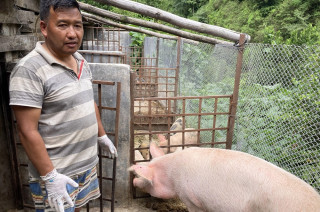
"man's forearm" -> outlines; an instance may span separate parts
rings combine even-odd
[[[98,107],[97,107],[96,103],[94,103],[95,105],[95,109],[97,121],[98,127],[98,136],[100,137],[106,134],[106,133],[102,124],[102,123]]]
[[[49,157],[43,140],[38,130],[38,123],[42,109],[29,107],[19,106],[12,106],[17,122],[20,140],[30,160],[38,171],[40,175],[44,176],[44,175],[53,170],[53,165]]]
[[[19,132],[20,139],[23,146],[29,158],[29,159],[38,171],[41,177],[45,175],[49,172],[53,170],[54,167],[50,159],[45,146],[42,138],[38,131],[30,131],[32,132],[22,133],[24,132]]]

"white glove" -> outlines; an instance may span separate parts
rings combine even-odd
[[[65,200],[72,208],[74,205],[67,191],[66,187],[67,183],[74,187],[78,187],[79,185],[74,181],[70,178],[65,175],[61,174],[56,171],[56,169],[53,169],[53,170],[44,176],[41,176],[41,178],[45,183],[46,188],[48,195],[49,206],[59,212],[64,212],[64,204]]]
[[[118,156],[117,151],[114,145],[110,139],[109,139],[107,135],[102,135],[104,136],[98,137],[98,142],[101,148],[107,152],[108,156],[108,157],[113,158],[117,157]]]

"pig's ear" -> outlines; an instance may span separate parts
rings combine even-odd
[[[155,142],[151,142],[150,145],[150,151],[152,158],[154,158],[159,157],[164,155],[164,152],[160,149],[162,148],[159,148]]]
[[[167,140],[166,139],[164,135],[160,134],[156,135],[158,136],[159,142],[163,142]]]
[[[129,168],[130,171],[134,171],[138,176],[148,181],[152,184],[152,172],[151,168],[147,167],[149,166],[141,165],[134,165]]]

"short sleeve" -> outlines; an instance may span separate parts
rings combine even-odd
[[[44,94],[43,83],[41,79],[35,74],[35,71],[27,69],[23,66],[17,65],[11,73],[9,86],[10,100],[10,105],[14,105],[25,106],[31,107],[42,108]]]

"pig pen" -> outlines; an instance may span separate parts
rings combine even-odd
[[[145,45],[148,45],[149,51],[154,47],[154,51],[141,53],[145,58],[148,55],[157,55],[156,66],[152,67],[144,66],[136,67],[131,74],[131,101],[130,160],[131,164],[150,161],[149,150],[150,142],[155,142],[162,147],[165,152],[169,153],[193,146],[205,148],[224,148],[231,149],[238,94],[242,60],[243,49],[235,47],[222,47],[224,52],[221,57],[225,57],[229,52],[234,61],[222,61],[230,64],[219,65],[208,68],[213,72],[210,76],[216,79],[218,83],[231,75],[233,80],[230,84],[228,92],[221,87],[222,92],[215,92],[219,95],[207,95],[212,93],[208,90],[205,95],[194,95],[192,91],[186,91],[182,89],[194,79],[191,78],[194,73],[184,73],[185,66],[189,66],[187,59],[185,64],[181,64],[181,55],[185,45],[178,41],[175,46],[172,44],[163,49],[164,41],[150,38]],[[147,206],[150,201],[156,201],[156,199],[134,187],[132,183],[134,177],[132,174],[130,180],[133,199],[139,200],[144,199]],[[162,200],[167,209],[162,211],[186,210],[184,205],[178,200],[172,200],[168,202]],[[165,59],[160,56],[162,51],[167,53],[172,46],[176,47],[175,61],[163,62]],[[224,73],[218,72],[222,69],[226,70]],[[220,55],[220,48],[216,54]],[[214,61],[219,60],[216,57]],[[213,74],[221,74],[220,76]]]

